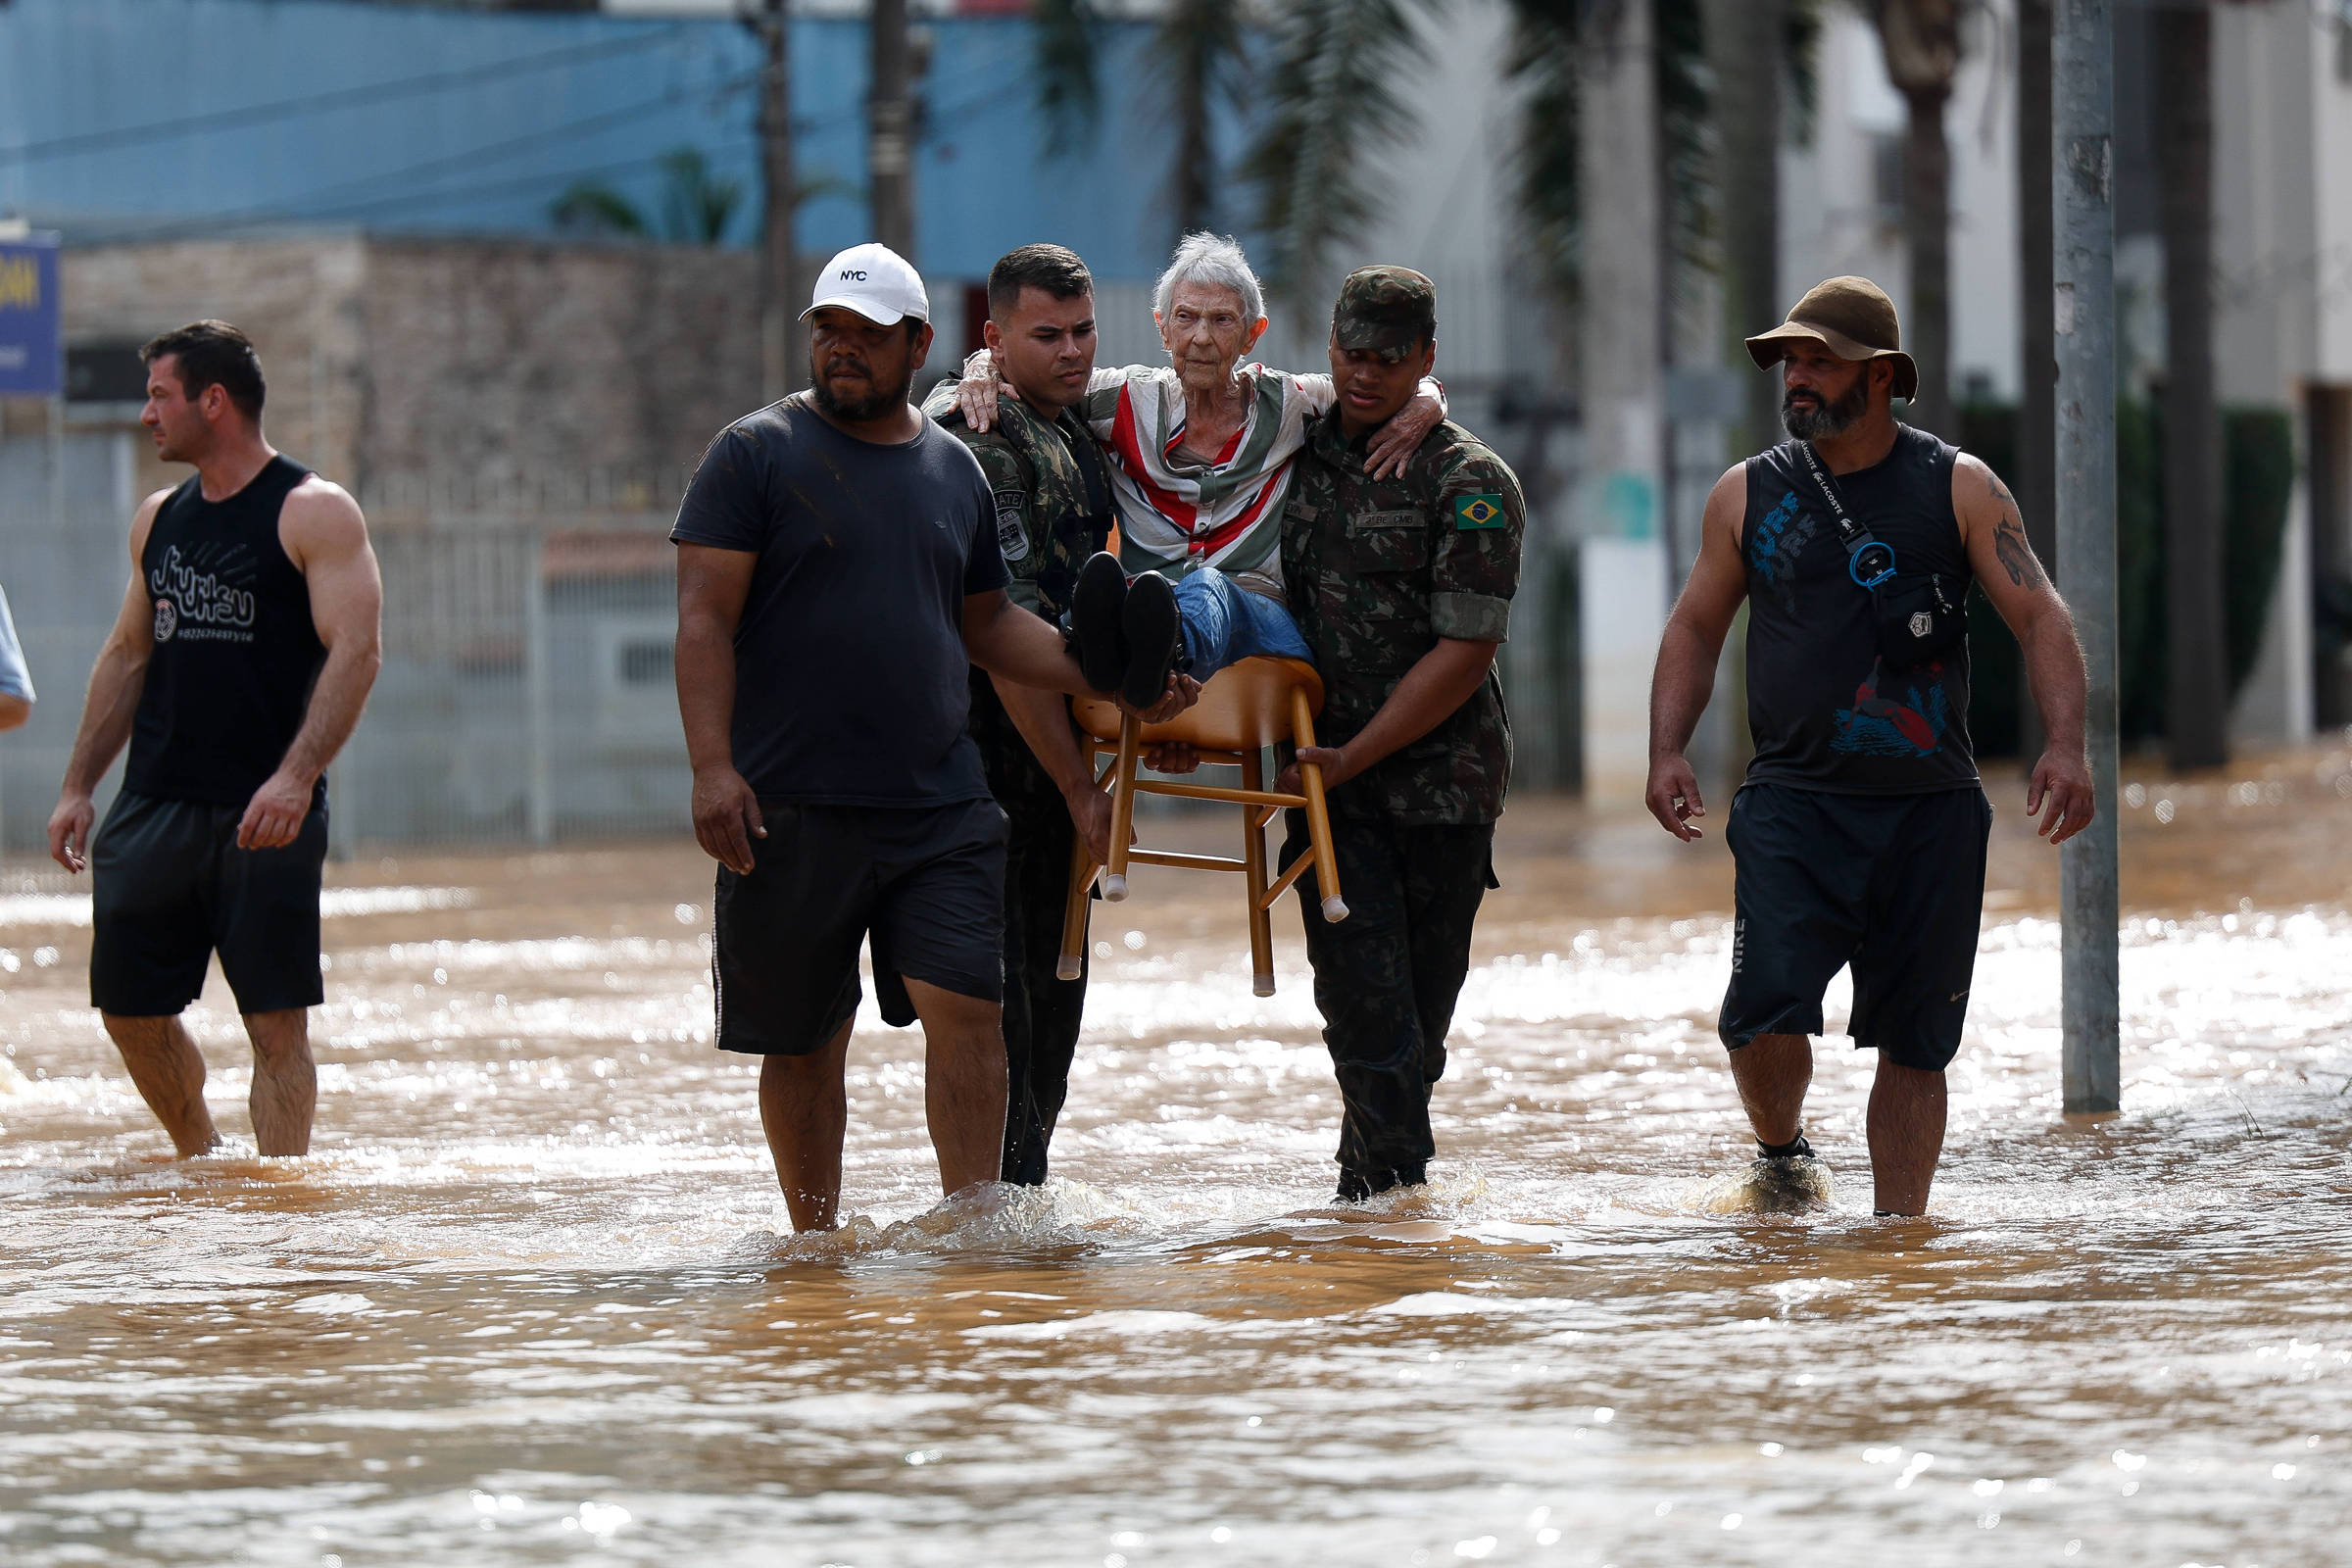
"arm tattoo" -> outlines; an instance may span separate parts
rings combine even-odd
[[[2045,584],[2044,574],[2027,540],[2015,510],[2011,506],[1997,526],[1994,543],[1997,558],[2014,586],[2038,589]]]

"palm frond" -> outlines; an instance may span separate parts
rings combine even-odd
[[[634,202],[607,182],[583,180],[569,186],[549,206],[549,217],[559,229],[574,233],[648,236],[652,227]]]
[[[1037,0],[1034,12],[1034,59],[1038,109],[1048,125],[1049,145],[1058,152],[1084,144],[1091,137],[1098,121],[1100,106],[1097,24],[1099,18],[1091,0]]]
[[[681,147],[663,156],[662,237],[672,243],[710,245],[722,242],[733,217],[742,205],[743,187],[740,181],[714,176],[706,155],[699,148]]]
[[[1244,0],[1173,0],[1155,36],[1152,57],[1165,73],[1161,80],[1177,124],[1176,146],[1171,167],[1170,192],[1179,233],[1216,227],[1216,194],[1220,183],[1211,129],[1221,105],[1231,105],[1248,71],[1244,45]]]
[[[1577,61],[1581,38],[1580,0],[1515,0],[1512,38],[1506,73],[1524,93],[1514,172],[1533,260],[1547,290],[1564,303],[1572,303],[1579,294],[1580,197],[1579,157],[1580,101]]]
[[[1243,168],[1261,193],[1260,221],[1272,244],[1267,267],[1276,294],[1310,311],[1322,302],[1325,260],[1334,245],[1359,232],[1375,207],[1366,172],[1382,153],[1411,135],[1419,120],[1394,87],[1426,64],[1427,49],[1414,24],[1414,12],[1432,0],[1292,0],[1279,22],[1267,95],[1273,107]]]
[[[1793,138],[1800,146],[1812,144],[1819,97],[1819,51],[1823,28],[1822,0],[1789,0],[1785,21],[1785,46]]]

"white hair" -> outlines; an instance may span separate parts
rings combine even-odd
[[[1193,282],[1230,289],[1238,296],[1247,322],[1253,323],[1264,317],[1261,286],[1237,239],[1201,231],[1185,235],[1174,249],[1170,264],[1156,282],[1153,298],[1153,311],[1164,318],[1170,309],[1174,289],[1182,283]]]

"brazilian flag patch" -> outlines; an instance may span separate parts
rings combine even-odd
[[[1455,522],[1458,529],[1499,528],[1506,524],[1499,493],[1479,493],[1456,497],[1453,503]]]

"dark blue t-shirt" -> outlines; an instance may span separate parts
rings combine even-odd
[[[759,557],[735,640],[737,679],[732,725],[733,763],[759,797],[809,804],[918,807],[984,799],[989,795],[977,751],[966,735],[969,662],[959,634],[962,598],[1005,586],[1008,578],[995,535],[991,493],[980,466],[961,443],[926,420],[914,439],[895,446],[865,442],[843,433],[802,403],[804,393],[738,420],[712,442],[685,495],[671,541],[754,553]]]

